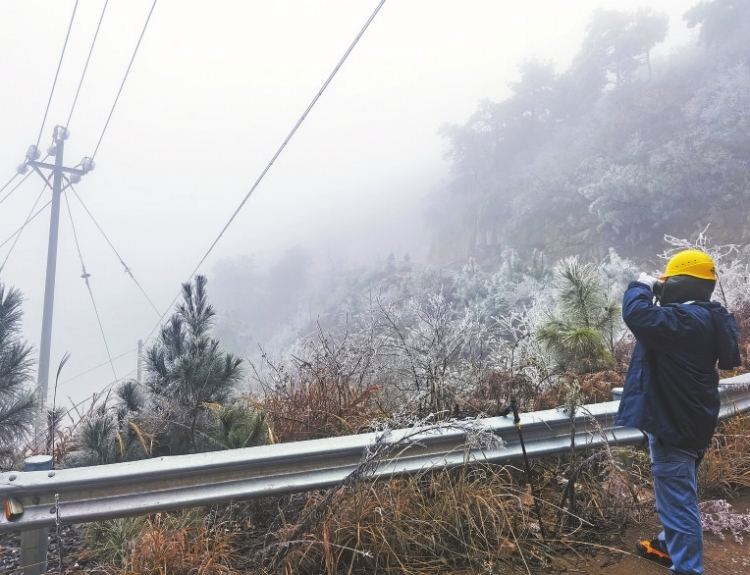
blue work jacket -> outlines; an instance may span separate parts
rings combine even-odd
[[[717,365],[722,369],[730,369],[741,364],[738,346],[738,330],[733,316],[721,304],[714,302],[697,302],[659,306],[653,303],[653,295],[650,287],[638,282],[631,282],[623,296],[623,319],[635,337],[636,343],[631,359],[617,416],[617,424],[637,428],[652,434],[665,443],[684,448],[701,449],[708,446],[716,426],[720,405]]]

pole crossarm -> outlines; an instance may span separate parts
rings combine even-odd
[[[47,471],[11,472],[0,474],[0,497],[20,512],[15,519],[0,518],[0,532],[37,529],[55,525],[58,515],[60,523],[73,524],[207,505],[238,499],[251,499],[334,487],[357,469],[365,454],[378,441],[397,446],[396,455],[383,459],[374,474],[375,479],[415,473],[434,467],[453,467],[472,462],[501,463],[521,459],[522,451],[513,417],[493,417],[484,419],[452,421],[431,426],[394,430],[384,437],[374,433],[179,456],[172,456],[108,465]],[[601,447],[606,440],[610,445],[646,445],[646,436],[641,430],[613,425],[619,401],[581,406],[576,413],[575,448],[581,450]],[[531,459],[570,451],[570,414],[561,409],[520,414],[526,450]],[[734,387],[722,393],[721,419],[750,411],[750,389]],[[503,447],[480,447],[471,437],[478,427],[502,439]]]
[[[54,165],[39,161],[27,161],[28,164],[35,168],[43,168],[55,171],[55,170],[59,170],[60,172],[82,176],[87,174],[88,171],[81,169],[75,168],[59,167],[59,168]]]

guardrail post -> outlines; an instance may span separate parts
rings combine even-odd
[[[39,530],[25,531],[21,532],[21,569],[24,575],[40,575],[47,572],[48,528],[38,529]],[[35,455],[24,460],[24,471],[36,471],[51,470],[53,467],[53,458],[49,455]]]

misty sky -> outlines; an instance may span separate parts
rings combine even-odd
[[[160,313],[166,309],[371,14],[380,0],[216,0],[159,0],[95,161],[97,165],[75,188]],[[383,226],[411,210],[449,174],[444,142],[436,133],[443,123],[464,123],[482,99],[501,100],[509,94],[507,82],[517,80],[517,65],[532,57],[553,61],[564,71],[580,47],[587,21],[596,8],[633,10],[645,5],[670,14],[668,44],[657,48],[655,56],[691,40],[695,31],[688,31],[680,17],[696,0],[527,0],[523,3],[497,0],[388,0],[305,122],[200,270],[210,277],[213,263],[245,253],[267,260],[297,244],[314,248],[350,234],[368,237],[367,254],[384,255],[395,249],[415,249],[382,233]],[[0,187],[11,177],[30,145],[36,142],[75,1],[4,0],[0,5]],[[114,379],[110,365],[79,375],[108,359],[81,271],[67,210],[63,201],[50,381],[65,350],[73,354],[60,379],[57,404],[87,397]],[[153,0],[110,0],[69,129],[64,163],[71,167],[94,150]],[[136,343],[150,334],[159,319],[76,200],[71,198],[74,222],[104,331],[118,378],[134,377]],[[24,333],[37,348],[40,334],[49,211],[28,224],[0,276],[2,283],[20,288],[26,295]],[[39,148],[50,145],[53,126],[66,123],[104,1],[80,0]],[[44,184],[34,174],[0,208],[0,243],[22,225]],[[11,244],[0,247],[1,264]]]

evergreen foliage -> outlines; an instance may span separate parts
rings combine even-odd
[[[263,444],[269,440],[268,428],[265,419],[265,414],[246,402],[236,401],[227,405],[214,404],[210,406],[216,423],[208,429],[210,435],[223,449],[234,449]]]
[[[207,404],[224,403],[229,399],[242,376],[241,359],[222,351],[218,340],[208,335],[216,312],[208,302],[205,288],[207,281],[204,276],[196,276],[194,283],[187,283],[182,286],[183,302],[178,305],[175,313],[162,329],[157,341],[146,351],[147,386],[165,417],[165,422],[170,429],[164,437],[168,442],[170,453],[194,452],[206,449],[202,431],[210,422]]]
[[[36,404],[35,397],[28,387],[33,366],[31,346],[21,339],[22,297],[21,292],[14,288],[6,289],[4,284],[0,283],[0,456],[3,460],[0,468],[17,453],[23,440],[27,438],[33,421],[34,409]]]
[[[543,342],[553,359],[556,369],[560,372],[591,373],[605,369],[612,364],[616,333],[621,329],[620,308],[619,304],[606,298],[596,267],[591,264],[582,264],[577,257],[566,258],[558,264],[556,271],[558,285],[556,313],[550,314],[546,321],[539,326],[537,337]]]
[[[98,465],[140,459],[161,455],[173,455],[252,446],[265,443],[269,438],[265,416],[256,406],[236,398],[238,384],[242,378],[241,359],[223,351],[219,341],[209,334],[216,313],[208,301],[205,276],[196,276],[194,282],[182,285],[183,300],[162,329],[156,342],[147,350],[146,359],[147,380],[143,383],[132,380],[119,383],[113,396],[91,411],[79,425],[77,437],[79,450],[70,455],[66,464],[72,466]]]

